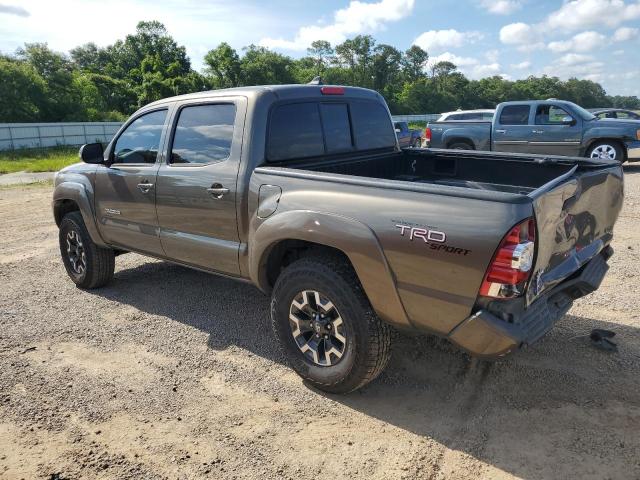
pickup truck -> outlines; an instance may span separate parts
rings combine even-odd
[[[382,372],[390,357],[391,327],[442,336],[476,357],[500,358],[538,340],[571,307],[573,300],[597,289],[606,272],[614,226],[623,202],[623,175],[620,163],[601,159],[572,159],[496,153],[399,148],[388,108],[379,93],[361,88],[318,85],[287,85],[234,88],[190,94],[154,102],[134,113],[104,150],[101,144],[87,144],[79,150],[82,161],[56,174],[52,213],[58,226],[61,257],[69,277],[81,289],[97,288],[113,280],[116,255],[132,252],[249,282],[271,297],[270,312],[273,332],[289,365],[310,384],[325,391],[343,393],[359,388]],[[264,342],[273,342],[270,332],[264,331]],[[238,315],[238,332],[244,328]]]
[[[590,112],[571,102],[556,100],[544,101],[519,101],[500,103],[492,122],[484,122],[474,121],[438,122],[429,123],[425,131],[426,146],[434,148],[477,150],[586,157],[616,160],[620,162],[629,161],[640,161],[640,121],[624,120],[599,119]]]
[[[422,142],[422,131],[414,129],[409,129],[408,122],[394,122],[394,127],[399,144],[401,148],[408,147],[420,147]]]

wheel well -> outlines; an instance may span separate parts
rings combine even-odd
[[[64,216],[73,211],[80,211],[78,204],[72,200],[64,199],[66,200],[62,200],[56,201],[54,208],[54,217],[57,225],[59,226]]]
[[[599,143],[607,143],[616,144],[621,150],[625,159],[626,159],[626,149],[623,142],[621,140],[613,138],[598,138],[590,141],[586,148],[585,147],[584,155],[588,155],[587,154],[593,146]]]
[[[475,147],[471,140],[468,139],[463,137],[455,137],[448,140],[446,145],[448,149],[451,145],[458,143],[463,143],[468,145],[472,147],[472,149],[475,149]]]
[[[297,260],[306,256],[315,255],[329,254],[340,258],[344,261],[351,265],[350,261],[346,254],[340,250],[332,247],[307,241],[290,239],[281,241],[272,247],[266,256],[261,275],[263,283],[271,290],[281,272],[289,265]]]

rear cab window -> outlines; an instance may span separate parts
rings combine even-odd
[[[529,117],[531,106],[522,104],[524,105],[510,105],[504,106],[500,115],[499,122],[502,125],[527,125],[529,121]]]
[[[394,148],[396,144],[395,132],[387,111],[380,103],[368,100],[350,99],[346,101],[309,101],[276,105],[270,113],[267,146],[267,161],[275,162],[356,151],[384,148]]]
[[[171,164],[198,164],[202,165],[220,162],[225,160],[230,156],[236,112],[236,108],[234,104],[204,104],[184,107],[180,110],[171,148],[171,153],[169,159]]]

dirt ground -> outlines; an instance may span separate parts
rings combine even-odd
[[[419,479],[552,479],[640,479],[640,300],[638,284],[640,240],[640,166],[627,167],[625,207],[616,228],[611,269],[600,291],[577,302],[567,316],[540,343],[494,365],[473,361],[443,341],[432,338],[397,336],[391,365],[381,377],[355,394],[334,397],[310,389],[282,363],[269,327],[268,300],[253,287],[131,254],[117,257],[115,282],[91,293],[74,288],[59,259],[56,230],[50,210],[51,187],[0,188],[0,479],[163,478],[314,479],[318,478]],[[591,346],[587,335],[593,327],[615,330],[619,353],[606,353]]]

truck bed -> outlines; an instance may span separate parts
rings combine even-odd
[[[417,183],[466,188],[480,190],[526,195],[568,172],[575,166],[575,160],[552,161],[525,155],[519,156],[480,152],[452,151],[444,151],[424,149],[418,149],[391,154],[321,162],[290,167],[318,172]]]

